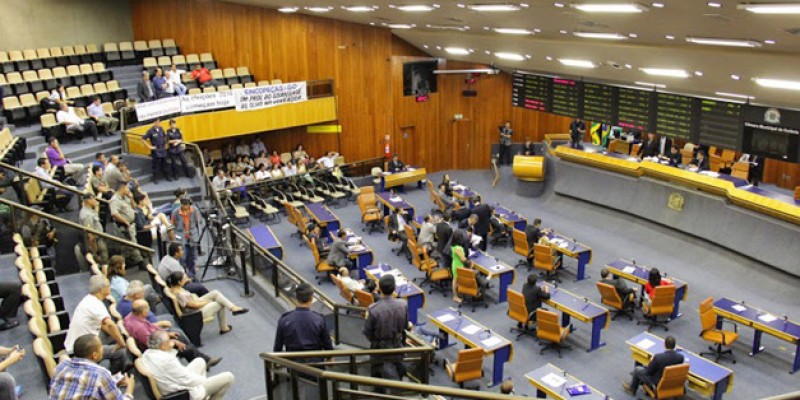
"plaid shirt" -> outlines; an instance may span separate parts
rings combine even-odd
[[[57,367],[50,386],[49,400],[128,400],[131,398],[125,395],[117,386],[110,372],[105,368],[89,360],[80,358],[73,358],[60,363]]]

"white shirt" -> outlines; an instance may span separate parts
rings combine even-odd
[[[221,177],[217,175],[213,178],[212,183],[214,189],[218,190],[225,189],[226,185],[225,186],[225,182],[227,179],[225,176]]]
[[[91,117],[101,118],[106,116],[104,111],[102,107],[102,105],[92,103],[92,104],[87,107],[87,111],[88,115],[93,116]]]
[[[81,301],[76,308],[72,315],[65,341],[65,348],[68,353],[72,353],[75,340],[83,335],[90,334],[99,335],[101,330],[102,322],[110,316],[104,303],[92,294],[87,294]]]
[[[283,177],[283,174],[281,170],[279,169],[275,169],[270,172],[273,179],[279,179]]]
[[[157,383],[157,386],[160,392],[166,394],[182,390],[188,390],[190,395],[191,400],[204,400],[206,393],[203,383],[206,381],[206,377],[195,373],[180,363],[176,356],[177,350],[166,351],[153,349],[148,349],[143,354],[141,359],[144,365],[152,374]]]
[[[35,173],[38,177],[46,179],[53,179],[48,171],[43,168],[39,166],[35,166]],[[52,185],[43,181],[40,181],[40,186],[43,188],[48,188],[52,187]]]
[[[326,168],[333,168],[335,165],[334,161],[334,157],[323,156],[316,161],[321,164]]]
[[[260,171],[256,171],[255,176],[256,176],[256,180],[262,180],[269,179],[271,178],[271,174],[269,170],[262,171],[258,170]]]
[[[185,74],[185,71],[181,70],[174,70],[176,71],[171,71],[170,70],[171,74],[168,80],[172,85],[182,84],[181,83],[181,77],[184,72]]]
[[[297,167],[293,165],[292,167],[288,167],[288,166],[283,167],[283,172],[284,176],[293,176],[297,174]]]
[[[73,124],[83,125],[84,120],[76,115],[73,108],[69,106],[68,111],[59,110],[56,114],[56,119],[59,123],[66,122]]]
[[[241,144],[236,146],[236,153],[242,155],[250,155],[250,149],[249,145],[245,144]]]
[[[164,90],[166,93],[174,93],[175,91],[175,85],[172,79],[172,77],[168,78],[170,79],[165,79],[166,87]]]
[[[341,279],[342,284],[352,292],[354,292],[357,290],[363,290],[364,286],[362,283],[348,276]]]
[[[266,153],[266,148],[264,142],[259,139],[252,141],[251,148],[251,150],[253,154],[260,154],[262,151]]]
[[[61,100],[61,96],[59,92],[55,89],[53,89],[50,94],[49,98],[56,101]]]

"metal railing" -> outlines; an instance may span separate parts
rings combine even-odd
[[[5,163],[0,162],[0,169],[6,169],[14,172],[17,174],[39,181],[41,188],[41,183],[45,183],[56,188],[73,193],[78,196],[82,196],[85,192],[72,186],[63,184],[63,183],[53,179],[46,179],[35,174]],[[108,204],[108,201],[102,198],[96,198],[101,203]],[[18,199],[22,202],[28,201],[26,199]],[[87,182],[87,186],[91,183]]]

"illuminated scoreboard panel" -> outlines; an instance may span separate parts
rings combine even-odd
[[[580,92],[579,88],[580,82],[568,79],[554,78],[552,80],[551,112],[555,114],[571,117],[575,117],[579,115],[580,96]]]
[[[700,104],[699,121],[699,139],[701,143],[714,145],[732,149],[738,149],[740,144],[741,129],[741,119],[742,105],[737,103],[731,103],[723,101],[707,99],[699,99]]]
[[[626,88],[618,88],[618,125],[624,128],[631,129],[637,129],[643,131],[647,131],[650,125],[651,115],[651,97],[654,92],[638,90]]]
[[[582,98],[583,104],[583,118],[589,121],[607,123],[609,124],[616,120],[614,113],[615,97],[615,88],[611,86],[600,84],[583,82],[583,94]]]
[[[656,93],[656,111],[655,130],[658,134],[688,140],[691,135],[693,123],[693,113],[695,98],[665,93]]]
[[[550,78],[541,76],[527,74],[515,73],[513,77],[513,91],[512,89],[513,103],[516,106],[541,111],[550,111],[550,105],[549,101],[551,86]]]

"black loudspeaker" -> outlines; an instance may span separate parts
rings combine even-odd
[[[475,90],[465,90],[461,93],[465,97],[476,97],[477,95],[477,91]]]

